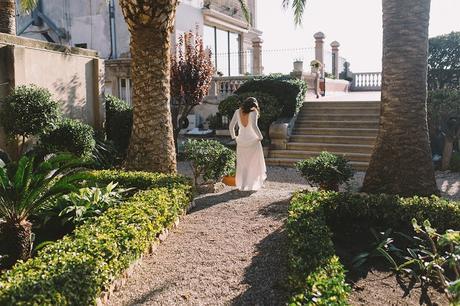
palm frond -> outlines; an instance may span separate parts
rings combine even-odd
[[[32,9],[35,9],[38,3],[38,0],[21,0],[20,3],[20,9],[22,13],[27,14],[32,13],[30,12],[34,10]]]
[[[306,4],[306,0],[283,0],[282,3],[283,7],[286,9],[290,7],[293,9],[294,15],[294,21],[296,26],[298,26],[302,24],[303,15],[305,10]]]
[[[240,5],[244,16],[247,22],[249,23],[251,22],[250,11],[246,0],[239,0]]]

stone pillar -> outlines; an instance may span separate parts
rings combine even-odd
[[[253,74],[256,75],[260,75],[263,73],[262,58],[262,46],[263,40],[259,37],[252,40],[253,54]]]
[[[340,74],[339,67],[339,51],[340,43],[336,41],[333,41],[330,45],[332,49],[332,54],[333,58],[332,65],[333,75],[337,78],[335,79],[339,79],[339,72]]]
[[[320,72],[322,77],[324,74],[324,44],[325,34],[321,32],[318,32],[314,34],[315,42],[315,59],[320,62],[321,62],[322,66]]]

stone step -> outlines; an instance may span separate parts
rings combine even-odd
[[[378,132],[377,128],[373,129],[355,128],[294,128],[292,135],[326,135],[349,136],[377,136]]]
[[[379,115],[380,113],[380,108],[375,107],[369,108],[371,107],[363,107],[361,108],[357,107],[335,108],[313,108],[303,107],[300,112],[297,118],[310,115],[327,114],[358,114],[375,115]]]
[[[309,143],[287,142],[287,150],[306,151],[320,152],[323,151],[335,152],[354,153],[360,153],[371,154],[374,146],[373,145],[355,144],[341,144],[319,143]]]
[[[294,167],[295,163],[303,159],[279,158],[266,158],[265,160],[267,165],[272,166],[290,167]],[[357,162],[351,161],[350,163],[356,172],[357,171],[366,171],[368,166],[368,162]]]
[[[297,118],[296,122],[303,123],[303,122],[312,121],[374,121],[378,122],[379,120],[379,115],[373,115],[361,114],[356,114],[315,114],[310,114],[303,116]]]
[[[376,138],[375,136],[347,136],[325,135],[293,135],[289,138],[291,142],[302,143],[319,143],[342,144],[361,144],[374,145]]]
[[[370,107],[379,108],[380,110],[380,105],[381,105],[379,101],[331,101],[329,102],[323,101],[319,102],[304,102],[302,108],[308,109],[309,108],[348,108],[353,107],[357,108]]]
[[[295,122],[295,128],[352,128],[377,129],[379,125],[379,121],[366,121],[362,120],[356,121],[333,120],[329,121],[321,120],[311,120],[307,121]]]
[[[302,159],[306,159],[318,156],[321,152],[306,151],[286,150],[272,150],[268,153],[270,158],[279,158]],[[369,162],[372,154],[356,153],[333,152],[329,152],[343,157],[350,161]]]

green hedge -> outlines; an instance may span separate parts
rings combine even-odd
[[[108,210],[101,216],[90,221],[77,228],[73,234],[47,246],[35,257],[24,263],[19,263],[0,277],[0,305],[93,305],[99,294],[135,260],[140,257],[163,229],[172,225],[173,221],[184,211],[191,201],[191,188],[186,179],[179,177],[166,178],[166,176],[139,172],[122,174],[115,171],[93,172],[94,177],[103,181],[120,175],[120,184],[131,187],[140,182],[139,188],[149,188],[153,185],[157,188],[140,191],[123,204]],[[162,183],[166,183],[166,188],[159,187]]]
[[[425,198],[418,197],[408,198],[401,198],[396,196],[355,194],[328,192],[317,192],[313,193],[298,193],[292,198],[287,225],[287,229],[289,240],[289,280],[292,293],[290,305],[347,305],[348,293],[350,289],[349,285],[345,283],[345,270],[335,255],[332,234],[336,232],[345,232],[351,230],[357,230],[366,231],[372,227],[381,226],[388,228],[398,229],[410,227],[411,219],[415,218],[420,221],[429,219],[432,225],[442,232],[448,229],[460,230],[460,205],[437,197]]]
[[[107,137],[107,139],[112,141],[117,149],[122,155],[126,154],[128,148],[132,130],[133,122],[133,110],[131,106],[126,102],[116,97],[108,94],[105,98],[105,107],[106,113],[105,130]]]
[[[282,104],[280,117],[293,117],[300,109],[303,104],[307,90],[307,85],[304,81],[287,76],[274,75],[250,80],[242,84],[240,88],[234,93],[238,95],[250,92],[261,92],[273,96]]]

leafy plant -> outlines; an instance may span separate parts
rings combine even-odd
[[[92,127],[78,120],[74,119],[64,118],[58,122],[55,128],[46,132],[40,136],[40,146],[48,153],[66,152],[71,153],[78,157],[87,158],[89,159],[95,147],[94,131]]]
[[[35,166],[33,157],[23,156],[17,164],[12,164],[8,169],[4,168],[0,168],[0,218],[5,221],[1,224],[2,230],[4,254],[8,255],[7,263],[8,267],[19,259],[25,260],[29,258],[32,245],[32,225],[29,220],[29,217],[64,194],[77,190],[77,183],[85,177],[81,170],[82,163],[68,155],[63,154],[52,156]]]
[[[195,186],[198,185],[201,177],[203,182],[215,182],[221,179],[225,175],[231,173],[235,166],[236,160],[236,156],[235,152],[229,149],[217,141],[213,140],[188,140],[185,145],[185,155],[190,162],[192,167],[194,178],[194,182]]]
[[[434,285],[444,290],[450,301],[458,300],[460,297],[455,295],[458,291],[454,290],[457,286],[456,281],[460,281],[460,231],[447,230],[444,234],[439,234],[436,229],[432,227],[430,221],[426,220],[420,226],[415,218],[411,221],[417,236],[415,238],[418,242],[416,247],[407,249],[409,256],[405,257],[406,261],[398,267],[399,269],[413,277],[424,286]],[[450,279],[448,271],[453,271],[454,279]],[[451,290],[448,289],[452,286]]]
[[[383,232],[376,232],[375,229],[371,228],[371,232],[373,236],[375,241],[371,245],[370,250],[359,254],[354,258],[352,263],[355,268],[359,268],[370,259],[373,258],[379,257],[383,258],[390,263],[393,268],[397,271],[399,270],[398,264],[393,257],[393,253],[401,254],[402,251],[394,245],[394,240],[391,236],[394,231],[390,228]]]
[[[317,185],[324,190],[329,190],[338,191],[339,185],[346,182],[353,177],[353,171],[351,166],[345,158],[328,152],[322,152],[316,157],[300,161],[296,164],[296,168],[307,181],[309,184]]]
[[[115,147],[123,158],[126,154],[128,147],[131,135],[133,123],[133,109],[128,103],[112,95],[106,95],[105,100],[106,117],[105,126],[105,130],[107,137],[107,139],[113,142]]]
[[[75,226],[83,223],[93,217],[99,216],[108,209],[122,203],[124,199],[123,194],[130,190],[117,188],[117,183],[112,182],[103,188],[95,187],[85,187],[80,189],[76,192],[64,195],[56,200],[56,204],[40,213],[45,219],[55,217],[59,217],[63,224],[70,223]]]
[[[433,138],[439,130],[446,130],[447,126],[448,119],[452,117],[460,117],[460,90],[446,89],[436,90],[428,92],[427,107],[427,111],[428,125],[431,139]]]
[[[95,137],[95,146],[92,152],[93,167],[97,169],[109,169],[119,165],[122,161],[120,155],[118,151],[115,147],[112,141],[108,140],[101,139],[100,137]]]
[[[24,152],[26,138],[37,135],[51,128],[60,116],[57,102],[52,99],[49,91],[43,88],[38,87],[34,85],[16,87],[10,95],[3,99],[2,103],[2,107],[0,111],[0,122],[9,137],[18,137],[21,141],[21,146],[19,147],[18,156]]]

